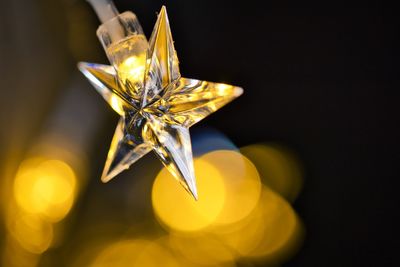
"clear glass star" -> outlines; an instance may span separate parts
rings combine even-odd
[[[110,147],[101,180],[106,183],[150,151],[153,150],[165,166],[192,196],[197,199],[197,193],[189,131],[188,128],[242,94],[242,88],[220,83],[214,83],[180,77],[177,55],[175,50],[165,7],[162,7],[148,45],[144,35],[135,35],[126,40],[108,48],[107,53],[113,60],[114,66],[79,62],[79,68],[97,90],[110,105],[121,117],[118,124]],[[142,53],[136,48],[146,46]]]

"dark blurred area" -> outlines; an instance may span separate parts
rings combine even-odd
[[[207,143],[210,151],[224,149],[240,150],[257,168],[263,186],[261,197],[278,204],[287,214],[264,229],[262,225],[272,208],[257,206],[238,227],[250,229],[252,220],[269,236],[268,229],[275,233],[290,229],[280,225],[290,221],[293,234],[277,254],[245,254],[244,241],[223,244],[241,244],[233,247],[241,254],[239,260],[226,257],[209,266],[397,266],[398,228],[399,129],[398,95],[399,23],[395,9],[378,2],[350,8],[349,4],[307,3],[277,7],[270,2],[254,1],[152,1],[114,0],[119,12],[130,10],[139,18],[145,33],[149,38],[161,6],[166,5],[182,73],[186,77],[237,85],[245,88],[243,96],[191,128],[194,155],[203,154]],[[169,247],[164,242],[166,229],[184,227],[170,222],[157,212],[154,180],[163,178],[162,165],[150,154],[107,185],[99,179],[118,117],[106,104],[77,69],[76,64],[81,61],[109,64],[95,33],[100,22],[85,0],[1,1],[0,6],[0,68],[1,72],[0,127],[0,247],[4,266],[113,266],[100,261],[108,256],[99,252],[111,240],[147,236],[161,239],[150,255],[161,255],[160,247]],[[64,178],[47,189],[37,186],[28,174],[32,169]],[[58,197],[33,203],[27,195],[39,193],[48,189]],[[47,218],[43,221],[30,214],[19,215],[17,207],[26,205]],[[172,235],[167,242],[191,245],[191,239],[182,241]],[[292,185],[282,184],[274,177],[290,177]],[[123,250],[133,249],[144,242],[124,244]],[[265,216],[258,221],[257,207]],[[206,154],[207,162],[218,159]],[[86,265],[97,254],[95,264]],[[170,266],[179,266],[171,258]],[[204,261],[195,266],[208,266]],[[43,178],[39,183],[48,184]]]

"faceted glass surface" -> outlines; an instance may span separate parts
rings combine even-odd
[[[113,66],[79,62],[79,68],[108,103],[121,117],[117,126],[110,148],[101,180],[107,182],[150,151],[153,150],[165,166],[192,196],[197,200],[197,193],[189,131],[189,127],[215,111],[242,94],[242,88],[229,85],[184,78],[180,76],[177,56],[174,47],[168,19],[165,7],[163,7],[159,15],[148,45],[144,36],[128,37],[107,50],[109,58],[113,58]]]

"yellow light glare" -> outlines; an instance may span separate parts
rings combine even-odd
[[[40,258],[40,254],[35,254],[25,250],[16,240],[11,238],[7,238],[5,242],[3,257],[1,266],[14,267],[24,266],[25,267],[34,267],[38,266],[38,263]]]
[[[262,227],[263,220],[261,207],[260,202],[255,208],[248,216],[241,220],[235,223],[214,228],[213,233],[218,236],[223,244],[228,247],[234,251],[237,257],[242,257],[247,255],[251,251],[260,243],[263,238],[263,225]]]
[[[64,162],[57,160],[46,160],[36,158],[22,163],[17,173],[14,183],[14,194],[17,204],[27,212],[43,215],[47,219],[52,222],[58,221],[65,217],[71,208],[73,203],[76,187],[76,177],[72,169]]]
[[[168,267],[176,267],[180,266],[177,261],[167,249],[154,242],[142,239],[138,239],[134,240],[126,240],[114,243],[102,250],[89,267],[121,267],[132,266],[155,267],[163,266]]]
[[[295,200],[301,190],[303,182],[302,177],[301,167],[298,161],[294,155],[286,149],[277,145],[255,144],[257,145],[252,145],[241,148],[240,151],[253,162],[260,174],[265,184],[273,190],[291,202]]]
[[[271,190],[264,190],[263,199],[263,215],[264,219],[263,238],[256,248],[249,252],[247,255],[249,257],[262,259],[273,264],[277,263],[281,263],[286,260],[298,250],[303,237],[303,232],[302,223],[293,209],[287,201]]]
[[[299,235],[300,224],[297,216],[288,202],[270,189],[264,186],[258,205],[248,217],[236,224],[231,225],[224,229],[215,229],[214,233],[218,235],[222,241],[236,251],[241,257],[250,258],[263,258],[264,260],[268,257],[268,262],[280,263],[287,258],[287,255],[293,252],[295,247],[293,244],[298,244],[300,240]]]
[[[215,223],[218,224],[230,224],[243,219],[255,208],[259,199],[261,191],[261,185],[260,178],[256,169],[252,163],[245,157],[238,152],[227,150],[219,150],[204,155],[200,158],[207,162],[217,169],[223,179],[226,189],[226,196],[224,206]],[[202,194],[202,191],[198,191]]]
[[[111,106],[114,110],[115,111],[119,114],[124,114],[123,103],[121,101],[116,95],[112,94],[111,97],[110,101],[111,105]]]
[[[201,232],[196,234],[190,235],[180,235],[172,234],[169,236],[168,243],[174,252],[184,258],[189,262],[193,264],[197,264],[201,266],[218,266],[221,264],[226,267],[230,266],[234,266],[235,256],[232,250],[213,235],[208,233]]]
[[[199,198],[197,202],[181,187],[177,186],[175,178],[169,173],[167,169],[163,168],[156,178],[152,190],[152,202],[155,213],[162,223],[172,230],[181,231],[198,231],[208,226],[214,222],[224,206],[225,198],[225,188],[224,181],[219,171],[211,164],[201,159],[196,159],[194,162]]]
[[[220,83],[219,83],[215,85],[215,87],[217,90],[217,94],[221,95],[225,93],[228,89],[233,89],[233,86],[231,85]]]
[[[14,238],[22,248],[29,252],[36,254],[40,254],[48,249],[53,239],[53,228],[51,223],[42,220],[38,215],[26,213],[19,212],[15,212],[12,216],[12,218],[8,218],[8,227],[9,231]]]

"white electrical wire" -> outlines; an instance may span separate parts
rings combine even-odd
[[[91,5],[95,11],[101,22],[104,23],[113,18],[117,16],[119,13],[114,4],[111,0],[87,0]]]

